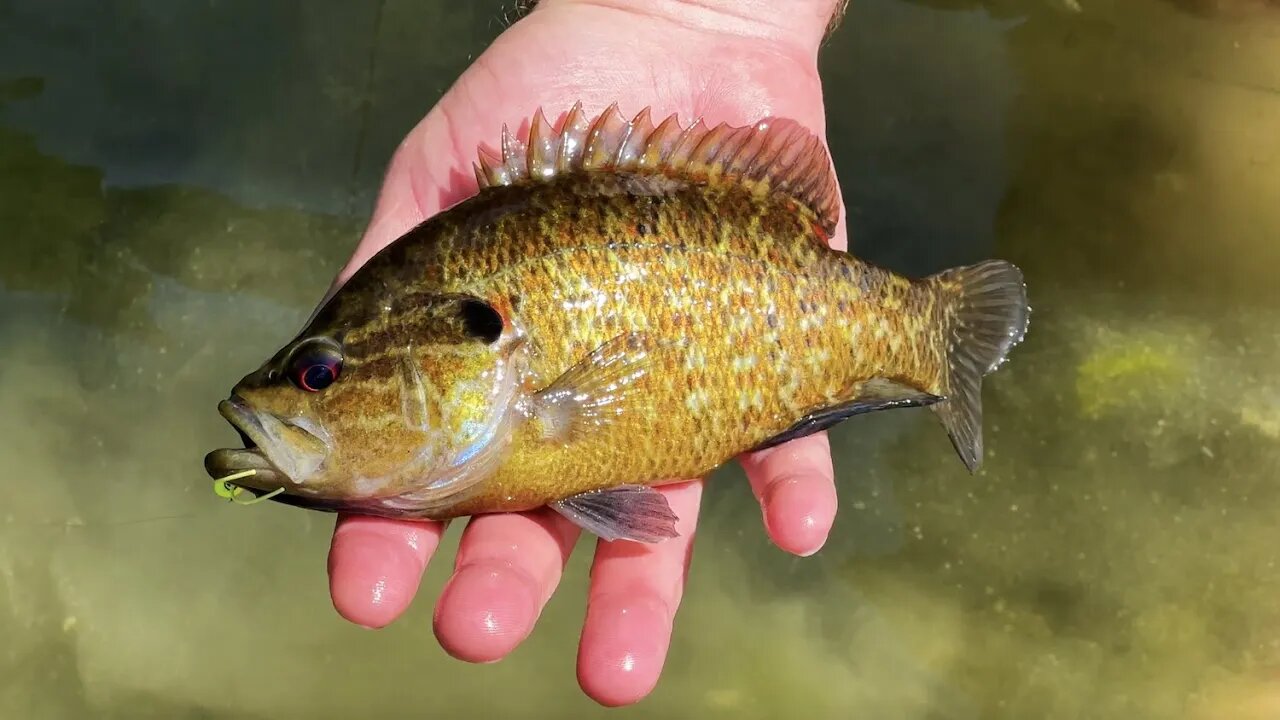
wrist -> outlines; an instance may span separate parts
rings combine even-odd
[[[789,0],[783,9],[776,0],[534,0],[525,4],[535,10],[567,5],[588,5],[603,9],[663,19],[688,27],[712,33],[758,38],[781,44],[792,44],[815,54],[820,44],[842,15],[849,0]]]

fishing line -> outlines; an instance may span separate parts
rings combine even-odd
[[[284,492],[284,488],[280,487],[269,493],[249,499],[242,499],[241,495],[246,491],[242,487],[229,484],[234,481],[255,475],[257,471],[253,469],[248,469],[213,481],[213,487],[215,494],[237,504],[247,506],[262,502]]]

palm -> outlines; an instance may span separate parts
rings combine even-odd
[[[552,119],[579,100],[590,113],[618,101],[625,115],[650,105],[659,118],[675,111],[686,122],[700,116],[711,122],[749,123],[768,115],[790,116],[821,133],[824,112],[812,43],[793,35],[783,41],[744,32],[710,32],[671,20],[595,6],[570,4],[542,8],[508,30],[472,65],[400,147],[387,174],[375,215],[343,278],[405,230],[476,191],[471,166],[480,145],[495,146],[500,125],[520,126],[541,105]],[[680,520],[680,538],[655,545],[599,543],[594,561],[588,611],[579,654],[579,680],[586,692],[604,704],[622,704],[640,699],[655,685],[663,663],[690,550],[701,494],[701,480],[663,487]],[[579,531],[553,512],[535,511],[474,517],[463,533],[454,574],[437,601],[436,635],[447,651],[463,659],[480,662],[502,658],[527,636],[556,585]],[[331,590],[336,608],[347,619],[366,626],[386,626],[408,606],[443,529],[438,523],[409,523],[363,517],[340,518],[330,557]],[[808,555],[820,548],[832,523],[836,502],[825,436],[813,436],[743,459],[772,539],[786,551]],[[843,246],[843,225],[836,239]]]

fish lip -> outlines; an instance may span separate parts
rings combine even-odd
[[[218,412],[245,439],[245,448],[221,448],[207,454],[204,460],[205,471],[215,480],[239,472],[252,469],[256,471],[254,475],[240,479],[234,483],[251,489],[270,490],[286,475],[271,462],[263,448],[271,442],[256,413],[250,410],[242,398],[234,395],[218,404]]]
[[[249,410],[244,401],[238,396],[233,396],[218,403],[218,413],[253,443],[257,448],[261,448],[267,440],[266,432],[256,414]]]
[[[233,393],[229,398],[218,403],[218,411],[242,437],[245,447],[219,449],[208,454],[205,459],[206,471],[216,479],[247,470],[255,470],[253,474],[237,480],[234,484],[250,489],[269,491],[303,484],[323,460],[323,454],[316,460],[316,453],[308,454],[290,446],[280,434],[285,431],[302,434],[314,441],[324,454],[328,453],[332,440],[322,435],[323,428],[314,429],[301,418],[286,420],[275,415],[255,410],[238,394]]]
[[[246,470],[255,470],[254,475],[242,478],[231,484],[252,489],[268,490],[271,486],[279,484],[282,474],[266,457],[259,448],[224,448],[212,451],[205,456],[204,465],[206,472],[215,480]]]

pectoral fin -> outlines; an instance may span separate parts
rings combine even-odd
[[[615,422],[635,405],[635,398],[631,396],[636,381],[648,372],[652,359],[652,348],[647,336],[636,332],[616,337],[602,345],[565,372],[550,385],[530,398],[530,409],[534,417],[541,421],[545,439],[563,442],[570,442],[601,426]]]
[[[803,417],[786,430],[756,446],[753,451],[762,450],[825,430],[853,416],[874,411],[903,407],[917,407],[931,405],[943,399],[886,378],[874,378],[862,384],[857,395],[849,401],[818,410]]]
[[[651,543],[679,536],[675,526],[677,519],[663,494],[648,486],[620,486],[614,488],[580,494],[551,503],[551,507],[575,524],[607,541],[622,540]]]

